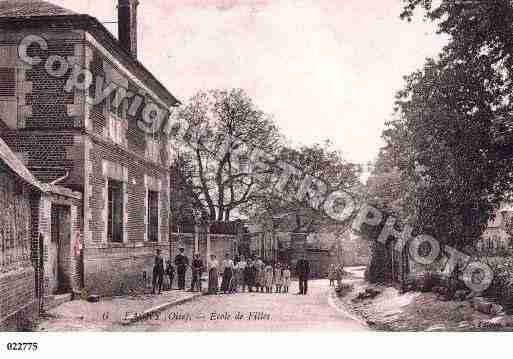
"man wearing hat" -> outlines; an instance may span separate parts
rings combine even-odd
[[[185,277],[187,268],[189,264],[189,260],[184,254],[185,249],[183,247],[179,248],[179,253],[175,258],[175,264],[176,270],[178,277],[178,289],[181,290],[185,290]]]
[[[161,250],[157,249],[154,263],[153,272],[153,276],[152,280],[153,284],[153,288],[152,293],[155,294],[156,290],[157,288],[158,290],[158,294],[161,294],[163,280],[164,270],[164,263],[163,259],[161,255]]]
[[[306,252],[304,252],[301,258],[297,261],[296,268],[296,275],[298,276],[299,282],[299,295],[306,295],[308,290],[308,282],[310,271],[310,266],[306,256]]]
[[[203,261],[202,261],[199,253],[195,253],[193,257],[192,265],[191,267],[192,271],[191,292],[197,291],[202,292],[201,278],[204,268]]]

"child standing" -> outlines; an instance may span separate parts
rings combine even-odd
[[[291,279],[291,272],[288,266],[286,265],[285,264],[283,271],[283,277],[282,282],[283,280],[283,287],[284,293],[288,293],[289,291],[289,287]]]
[[[333,263],[329,265],[328,275],[329,283],[330,287],[334,286],[336,275],[336,269],[334,264]]]

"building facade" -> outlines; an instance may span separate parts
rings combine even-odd
[[[120,27],[119,41],[95,18],[67,10],[43,1],[21,1],[12,6],[0,5],[0,136],[24,164],[41,182],[66,188],[69,196],[55,194],[42,205],[49,217],[41,217],[50,224],[44,236],[55,238],[61,237],[59,247],[47,249],[55,258],[66,258],[69,248],[74,248],[76,256],[70,263],[70,274],[49,277],[49,291],[57,292],[85,289],[89,293],[108,295],[125,292],[129,289],[144,286],[150,277],[155,248],[160,248],[165,256],[170,255],[169,216],[170,203],[169,168],[170,155],[167,137],[162,128],[171,109],[180,103],[137,59],[137,0],[120,0],[118,5]],[[155,120],[150,125],[147,118]]]

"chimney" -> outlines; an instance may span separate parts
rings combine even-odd
[[[137,58],[137,8],[139,4],[139,0],[118,0],[118,39],[122,47],[126,49],[135,58]]]

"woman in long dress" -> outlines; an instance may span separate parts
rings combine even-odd
[[[266,293],[272,293],[273,281],[273,268],[270,263],[265,266],[265,283]]]
[[[219,264],[214,254],[211,254],[210,259],[208,263],[208,271],[209,275],[208,288],[208,294],[217,294],[219,289],[219,273],[218,268]]]
[[[256,291],[259,292],[259,291],[263,293],[264,292],[265,282],[265,265],[261,259],[257,259],[255,264],[256,272],[256,277],[255,281]]]
[[[234,265],[232,259],[231,261],[230,257],[228,253],[225,255],[225,259],[223,262],[223,273],[222,280],[221,289],[225,294],[229,294],[230,292],[232,279],[233,277],[233,269]]]

